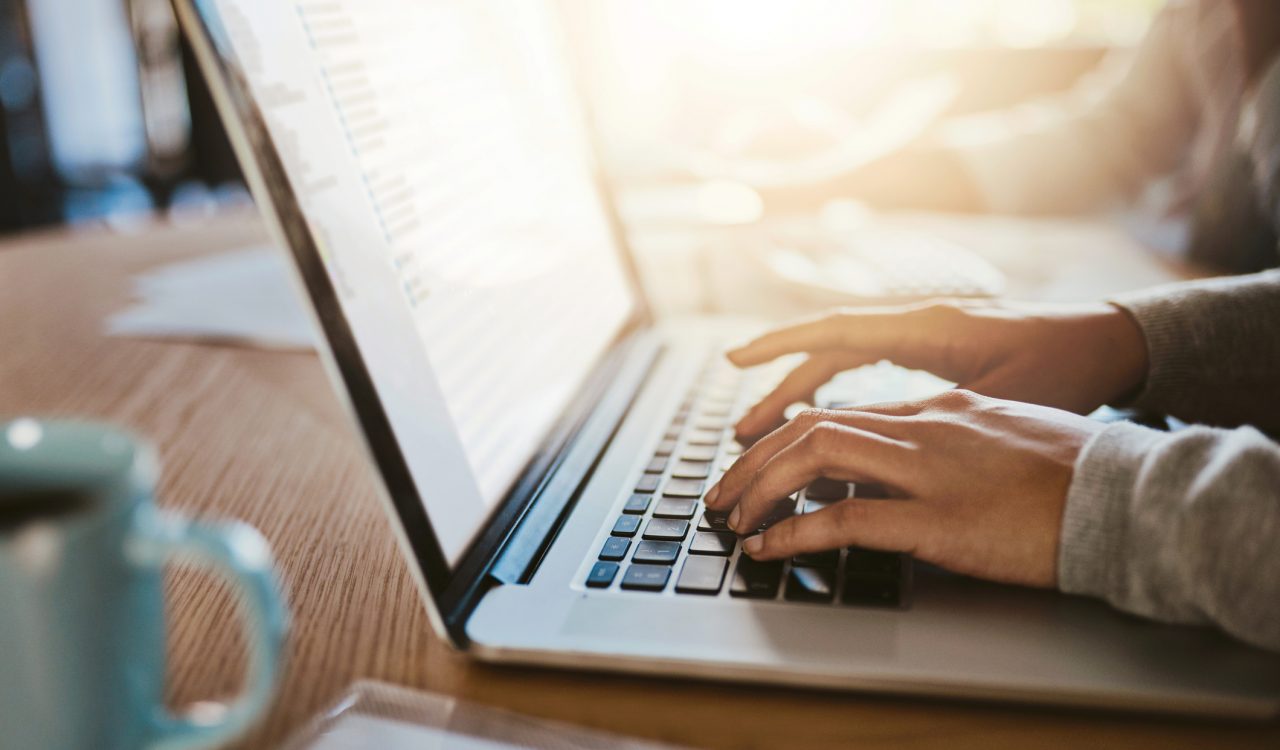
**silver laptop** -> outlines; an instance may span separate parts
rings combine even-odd
[[[1209,630],[1160,626],[1118,614],[1099,602],[955,577],[893,553],[850,548],[768,565],[745,558],[720,517],[702,512],[701,495],[740,451],[728,427],[777,374],[733,371],[717,354],[721,344],[746,332],[738,322],[701,319],[653,323],[593,160],[590,136],[574,95],[553,20],[541,3],[431,0],[175,0],[257,200],[292,257],[325,343],[322,354],[368,445],[397,534],[438,634],[464,652],[486,661],[765,683],[1249,717],[1274,717],[1280,704],[1280,658],[1241,646]],[[821,481],[798,495],[788,513],[877,496],[877,488]],[[912,378],[873,370],[887,398]]]

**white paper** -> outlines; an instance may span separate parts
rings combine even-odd
[[[110,335],[146,338],[175,338],[272,349],[314,350],[314,336],[310,320],[289,278],[288,258],[272,246],[259,246],[169,264],[142,274],[134,278],[134,287],[138,302],[107,319],[106,332]]]

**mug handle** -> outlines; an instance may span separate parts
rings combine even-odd
[[[178,515],[149,509],[139,514],[127,551],[133,565],[157,568],[175,559],[196,564],[222,575],[241,592],[241,610],[249,638],[249,664],[245,691],[213,716],[175,716],[162,706],[151,708],[149,750],[189,750],[212,747],[232,740],[246,730],[270,702],[277,683],[283,642],[288,628],[288,615],[273,567],[272,555],[265,539],[251,526],[234,522],[207,525],[188,520]]]

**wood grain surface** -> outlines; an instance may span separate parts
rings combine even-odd
[[[255,525],[271,541],[290,600],[293,622],[282,688],[271,712],[243,743],[244,747],[276,747],[296,727],[337,697],[356,678],[374,678],[548,718],[696,747],[719,748],[1136,748],[1280,747],[1280,726],[1244,724],[738,686],[483,666],[451,651],[433,634],[373,491],[375,478],[315,356],[219,346],[105,337],[101,321],[130,301],[130,275],[162,262],[262,241],[259,223],[242,216],[184,228],[155,224],[132,232],[64,231],[23,236],[0,246],[0,419],[25,414],[97,418],[119,423],[154,441],[163,457],[160,503],[205,518],[237,518]],[[170,699],[175,705],[232,694],[242,678],[243,645],[231,600],[218,585],[186,570],[170,575]]]

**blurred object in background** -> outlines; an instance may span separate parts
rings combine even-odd
[[[827,157],[855,158],[877,142],[922,130],[938,118],[1001,108],[1043,94],[1067,90],[1111,50],[1128,50],[1140,39],[1161,0],[797,0],[785,3],[725,0],[560,0],[571,37],[580,56],[608,173],[625,187],[678,183],[696,185],[719,164],[747,160],[820,164]],[[176,220],[189,220],[248,203],[233,156],[190,54],[177,32],[167,0],[0,0],[0,233],[50,223],[106,220],[119,227],[157,208]]]
[[[234,202],[243,202],[241,191],[207,189],[200,168],[209,165],[193,152],[193,100],[208,96],[200,86],[190,93],[183,48],[168,0],[0,0],[4,20],[0,37],[0,135],[4,140],[6,158],[0,163],[0,229],[9,231],[49,223],[103,220],[120,227],[170,205],[171,199],[199,193],[205,198],[227,195]],[[217,167],[208,171],[218,182],[239,179],[224,148]],[[223,137],[219,128],[210,147],[216,151]]]
[[[1002,108],[1038,95],[1066,90],[1113,49],[1129,50],[1141,39],[1161,0],[802,0],[780,3],[725,0],[673,0],[593,2],[565,0],[575,38],[582,41],[590,96],[603,135],[605,155],[614,175],[650,179],[685,172],[687,154],[702,151],[732,157],[751,136],[742,133],[753,120],[761,124],[755,156],[803,158],[834,146],[832,130],[861,119],[898,94],[904,82],[944,78],[956,92],[939,115],[957,115]]]

